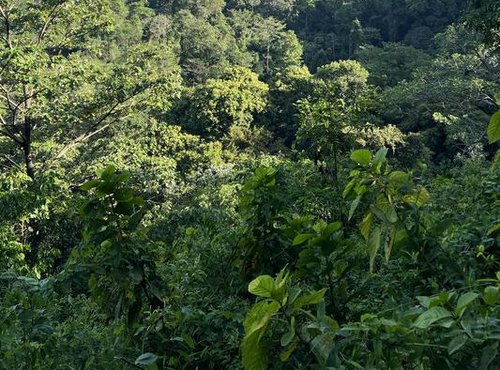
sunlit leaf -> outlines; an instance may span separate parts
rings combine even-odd
[[[496,142],[500,140],[500,111],[498,111],[491,117],[487,130],[488,139],[490,144]]]
[[[264,297],[271,297],[272,292],[275,288],[275,284],[273,278],[268,275],[262,275],[251,281],[248,287],[248,291],[253,294],[257,296]]]
[[[365,149],[359,149],[361,150],[356,150],[351,153],[351,160],[363,166],[367,166],[370,162],[372,158],[372,155],[370,151]]]

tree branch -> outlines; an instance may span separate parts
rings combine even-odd
[[[54,20],[57,16],[56,11],[59,7],[65,3],[65,1],[64,0],[54,6],[50,12],[48,16],[48,18],[42,27],[39,33],[38,38],[37,45],[39,45],[43,39],[49,27],[49,26]]]
[[[10,35],[11,31],[9,30],[11,29],[8,14],[3,8],[4,7],[0,5],[0,15],[4,18],[5,28],[5,34],[6,32],[5,40],[7,47],[12,50],[13,49],[12,42]]]
[[[0,130],[0,135],[3,135],[9,138],[19,145],[22,146],[23,144],[23,140],[16,137],[14,133],[9,129],[8,125],[4,125],[5,129],[6,130]],[[3,118],[2,117],[2,121],[5,122]]]
[[[24,169],[17,163],[13,160],[7,155],[6,154],[2,154],[2,158],[3,157],[10,163],[19,170],[24,172]]]
[[[6,100],[9,106],[9,109],[13,110],[17,109],[13,107],[17,107],[19,104],[12,99],[8,90],[2,85],[0,85],[0,88],[4,91],[5,95],[0,94],[0,98]]]
[[[97,135],[98,133],[103,131],[111,125],[111,123],[109,123],[98,129],[88,134],[87,135],[83,134],[77,137],[75,140],[63,147],[56,156],[55,159],[59,159],[63,157],[68,151],[76,147],[93,136]]]
[[[128,364],[136,368],[144,370],[142,366],[137,365],[133,362],[124,357],[120,356],[116,356],[115,358],[119,360],[123,361]]]

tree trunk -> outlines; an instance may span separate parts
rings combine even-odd
[[[266,73],[269,74],[270,68],[270,62],[269,64],[270,58],[270,44],[267,45],[266,56]]]
[[[24,132],[23,151],[25,160],[26,170],[27,175],[34,180],[35,174],[35,168],[32,154],[31,129],[31,124],[30,119],[26,116],[24,124]]]
[[[33,158],[31,152],[31,145],[29,144],[24,144],[23,147],[24,155],[25,159],[26,171],[27,175],[31,178],[34,179],[35,175],[35,171]]]

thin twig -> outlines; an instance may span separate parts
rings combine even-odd
[[[3,154],[1,155],[10,163],[15,167],[21,171],[24,171],[22,167],[8,156],[9,155]]]
[[[138,365],[124,357],[120,356],[115,356],[115,358],[125,362],[126,363],[139,369],[144,370],[144,368]]]
[[[56,12],[57,8],[64,4],[64,0],[54,6],[50,12],[48,16],[48,18],[39,32],[37,44],[39,45],[43,39],[47,31],[50,24],[57,16]]]

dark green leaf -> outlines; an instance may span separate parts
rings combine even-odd
[[[497,356],[498,342],[497,340],[496,342],[488,346],[484,347],[482,353],[480,362],[480,366],[479,370],[487,370],[489,366]]]
[[[479,294],[472,292],[468,292],[462,295],[461,295],[457,302],[456,308],[455,309],[455,313],[459,315],[465,310],[467,306],[475,300],[479,295]]]
[[[483,299],[487,305],[494,305],[498,303],[500,299],[500,289],[497,287],[491,286],[489,286],[485,288],[483,296]]]
[[[381,234],[381,230],[377,226],[372,232],[368,241],[368,249],[370,264],[370,272],[373,272],[374,270],[375,259],[378,251],[380,247]]]
[[[158,360],[158,356],[152,353],[151,353],[147,352],[149,353],[144,353],[139,356],[135,361],[135,364],[138,365],[149,365],[153,364]]]
[[[361,195],[357,197],[356,197],[352,203],[351,204],[349,212],[348,219],[350,220],[354,214],[357,208],[358,207],[361,200]]]
[[[427,329],[431,325],[436,322],[444,318],[452,317],[452,315],[449,311],[441,307],[433,307],[420,315],[416,320],[413,325],[420,329]]]
[[[467,341],[467,336],[464,334],[454,337],[452,340],[449,344],[448,347],[448,353],[451,355],[459,350]]]

